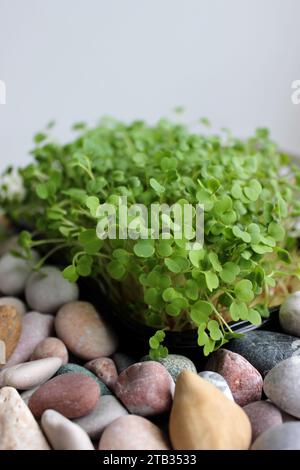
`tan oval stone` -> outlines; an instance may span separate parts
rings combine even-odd
[[[22,327],[22,322],[21,317],[13,306],[9,305],[0,305],[0,339],[5,343],[6,353],[6,360],[8,360],[12,354],[17,345],[21,335]]]
[[[230,400],[212,384],[201,378],[197,374],[187,371],[183,371],[179,376],[176,383],[174,400],[170,418],[170,437],[174,450],[244,450],[248,449],[251,443],[251,424],[245,412],[237,404]]]
[[[55,319],[55,327],[57,335],[64,343],[71,352],[82,359],[89,360],[100,357],[113,355],[117,348],[117,338],[110,328],[104,322],[100,315],[89,302],[76,301],[65,304],[59,311]]]

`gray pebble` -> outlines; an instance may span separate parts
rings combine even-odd
[[[207,381],[211,383],[216,387],[229,399],[233,401],[234,401],[231,391],[227,382],[226,381],[219,373],[211,371],[203,371],[198,373],[199,376]]]
[[[270,428],[258,437],[252,446],[251,450],[300,450],[300,422],[290,422],[281,425]]]

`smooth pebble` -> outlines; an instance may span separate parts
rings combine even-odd
[[[65,417],[61,414],[54,410],[49,409],[44,412],[42,416],[41,423],[43,429],[54,450],[94,450],[94,447],[87,433],[79,426]]]
[[[69,356],[67,348],[61,340],[55,337],[48,337],[39,343],[34,350],[31,356],[31,360],[42,359],[52,357],[58,357],[62,360],[62,364],[67,364]]]

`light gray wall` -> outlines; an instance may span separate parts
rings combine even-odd
[[[187,121],[203,116],[209,117],[216,127],[227,126],[240,136],[248,135],[256,126],[270,126],[274,137],[282,147],[300,155],[300,107],[291,103],[291,82],[300,78],[300,0],[0,0],[0,79],[5,81],[7,88],[7,105],[0,105],[0,169],[9,163],[19,164],[27,162],[32,135],[52,118],[59,122],[57,134],[65,139],[69,137],[68,129],[74,120],[96,121],[100,115],[109,114],[124,119],[145,118],[152,121],[168,113],[175,105],[183,105],[187,108]]]

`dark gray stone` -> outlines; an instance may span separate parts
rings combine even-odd
[[[70,373],[81,373],[85,375],[94,379],[100,388],[101,396],[108,395],[112,395],[112,393],[108,388],[97,376],[87,369],[77,364],[68,363],[60,367],[56,373],[56,376],[65,374]]]
[[[241,355],[245,358],[264,376],[274,367],[280,362],[294,355],[299,351],[300,354],[300,339],[292,336],[280,333],[261,330],[247,333],[244,337],[236,339],[226,345],[226,349],[230,350]]]
[[[300,422],[291,422],[270,428],[258,437],[254,443],[251,449],[254,450],[300,450]]]

